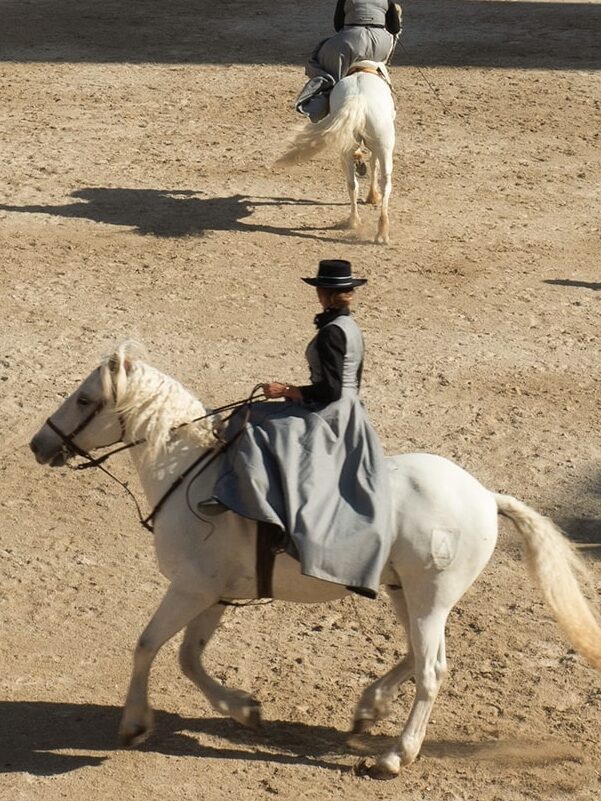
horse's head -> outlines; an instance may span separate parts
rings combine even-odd
[[[71,456],[119,442],[123,437],[122,421],[116,407],[118,398],[123,394],[135,357],[131,343],[125,343],[89,375],[49,418],[31,440],[30,447],[39,463],[55,467],[64,465]]]

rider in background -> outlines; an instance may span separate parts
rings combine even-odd
[[[334,21],[336,34],[319,42],[308,63],[305,72],[310,79],[297,98],[295,109],[315,122],[325,117],[329,110],[329,93],[336,82],[345,77],[353,63],[364,60],[387,63],[401,30],[401,7],[390,0],[337,0]]]

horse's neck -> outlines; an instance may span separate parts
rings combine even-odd
[[[147,446],[143,444],[136,446],[132,452],[132,459],[138,473],[142,487],[150,505],[155,506],[184,471],[203,455],[209,451],[210,447],[202,447],[189,438],[176,436],[158,456],[153,459],[148,459]],[[205,479],[199,478],[200,484]]]
[[[189,428],[181,424],[204,416],[206,412],[201,402],[176,381],[145,365],[143,372],[137,377],[140,386],[139,407],[142,411],[152,403],[157,407],[150,416],[135,410],[129,413],[128,427],[134,432],[132,439],[143,441],[132,450],[132,458],[149,503],[155,505],[183,472],[205,452],[211,448],[208,443],[204,443],[195,436],[196,424]],[[163,419],[162,426],[169,438],[163,447],[157,449],[153,445],[153,430],[160,415]],[[204,440],[209,439],[208,431]]]

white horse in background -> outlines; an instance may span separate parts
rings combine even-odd
[[[395,142],[395,110],[389,83],[388,73],[384,65],[368,61],[362,61],[353,66],[357,71],[346,76],[335,85],[330,94],[330,113],[318,123],[308,123],[297,135],[291,147],[275,164],[280,165],[294,164],[309,159],[330,145],[340,153],[347,184],[351,206],[348,228],[359,227],[358,196],[359,190],[355,167],[355,153],[362,144],[371,152],[371,180],[366,202],[375,206],[382,203],[375,242],[387,244],[389,240],[389,227],[388,205],[392,187],[393,153]]]
[[[574,572],[585,569],[572,547],[553,523],[513,497],[490,492],[459,466],[438,456],[422,453],[388,458],[392,492],[394,543],[382,579],[407,638],[407,656],[364,690],[355,710],[353,732],[362,733],[387,714],[400,683],[415,678],[415,699],[397,744],[370,766],[370,776],[389,779],[418,756],[439,687],[446,673],[445,625],[449,612],[484,568],[493,552],[497,537],[497,515],[510,518],[522,536],[527,567],[571,644],[594,666],[601,670],[601,630],[578,585]],[[222,601],[257,598],[256,569],[256,524],[227,511],[205,518],[198,502],[211,497],[217,463],[197,477],[195,469],[173,493],[157,515],[154,536],[160,570],[170,581],[170,586],[135,647],[133,671],[120,727],[121,742],[132,745],[147,737],[153,723],[148,698],[149,672],[158,650],[182,629],[186,629],[180,651],[180,666],[216,710],[250,727],[260,723],[260,704],[246,692],[222,686],[205,672],[200,658],[225,609]],[[39,463],[60,466],[70,457],[70,443],[86,451],[118,442],[139,442],[130,450],[150,506],[154,508],[178,476],[215,443],[208,421],[177,428],[205,413],[202,404],[181,384],[148,365],[130,342],[124,344],[84,380],[32,439],[31,447]],[[275,559],[273,598],[304,603],[329,601],[349,594],[343,587],[302,576],[297,562],[284,552]]]

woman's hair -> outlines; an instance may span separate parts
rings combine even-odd
[[[328,308],[339,309],[348,308],[353,300],[354,294],[353,288],[346,290],[331,289],[320,287],[320,292],[326,301],[326,305]]]

